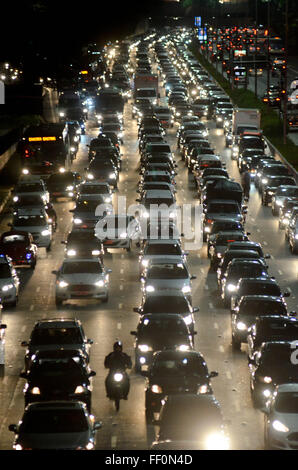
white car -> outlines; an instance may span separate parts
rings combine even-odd
[[[20,283],[17,273],[12,263],[10,258],[5,255],[0,255],[0,294],[3,306],[11,306],[15,307],[17,303]]]
[[[113,191],[108,183],[102,182],[91,182],[85,181],[79,185],[77,192],[77,199],[82,199],[86,198],[89,200],[93,199],[99,202],[112,203]]]
[[[165,257],[168,259],[177,259],[177,256],[181,257],[181,261],[186,261],[186,257],[188,254],[188,252],[183,251],[181,244],[179,240],[172,239],[152,240],[148,239],[146,242],[143,249],[140,253],[139,258],[139,269],[141,276],[145,269],[150,264],[151,260],[158,258]]]
[[[137,218],[128,215],[112,214],[104,217],[98,221],[95,227],[95,236],[102,241],[105,249],[111,248],[123,248],[130,252],[132,245],[132,241],[139,243],[142,237],[141,232],[141,226]]]
[[[52,236],[52,223],[45,210],[36,208],[30,209],[19,209],[15,214],[14,212],[13,222],[8,224],[14,230],[18,230],[31,233],[32,234],[34,243],[39,247],[44,247],[49,252],[51,248]]]
[[[50,195],[43,180],[38,177],[33,177],[29,175],[28,177],[23,177],[19,182],[14,189],[12,193],[14,202],[18,202],[18,196],[25,195],[36,195],[41,197],[46,203],[50,202]]]
[[[141,204],[140,212],[142,218],[149,218],[158,219],[158,218],[175,220],[177,217],[177,212],[178,208],[175,197],[170,190],[147,190],[144,194],[142,199],[137,199],[135,200]]]
[[[266,404],[264,430],[264,443],[266,449],[283,450],[298,450],[298,383],[286,383],[277,386],[274,392],[269,400]]]
[[[70,299],[84,299],[89,298],[102,299],[104,303],[108,301],[109,277],[111,270],[106,268],[101,262],[100,259],[73,259],[65,258],[59,271],[53,271],[51,272],[57,276],[56,283],[56,305],[58,306],[62,305],[63,301]]]

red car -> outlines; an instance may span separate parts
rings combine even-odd
[[[0,253],[4,254],[11,258],[13,263],[14,267],[18,268],[23,267],[28,267],[34,269],[36,264],[37,258],[37,246],[33,242],[33,238],[31,234],[27,232],[11,230],[2,234],[0,240]]]

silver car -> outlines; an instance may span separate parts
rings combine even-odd
[[[186,260],[188,253],[183,250],[181,244],[179,240],[171,239],[166,240],[164,239],[157,240],[151,239],[153,240],[147,240],[139,256],[139,270],[141,275],[148,266],[152,260],[162,257],[166,257],[168,259],[177,259],[177,256],[181,257],[182,262]]]

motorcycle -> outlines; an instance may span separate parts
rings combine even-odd
[[[119,411],[120,403],[120,399],[127,399],[127,396],[129,388],[129,378],[125,370],[121,369],[115,369],[110,371],[107,380],[109,392],[109,398],[115,402],[116,411]]]

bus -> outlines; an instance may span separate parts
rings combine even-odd
[[[274,37],[269,39],[269,53],[272,54],[281,54],[285,53],[285,50],[282,39],[279,37]]]
[[[67,123],[51,123],[35,126],[31,126],[26,129],[20,141],[17,149],[21,156],[22,168],[23,174],[44,175],[49,175],[57,171],[62,167],[69,163],[70,149],[70,141]]]

